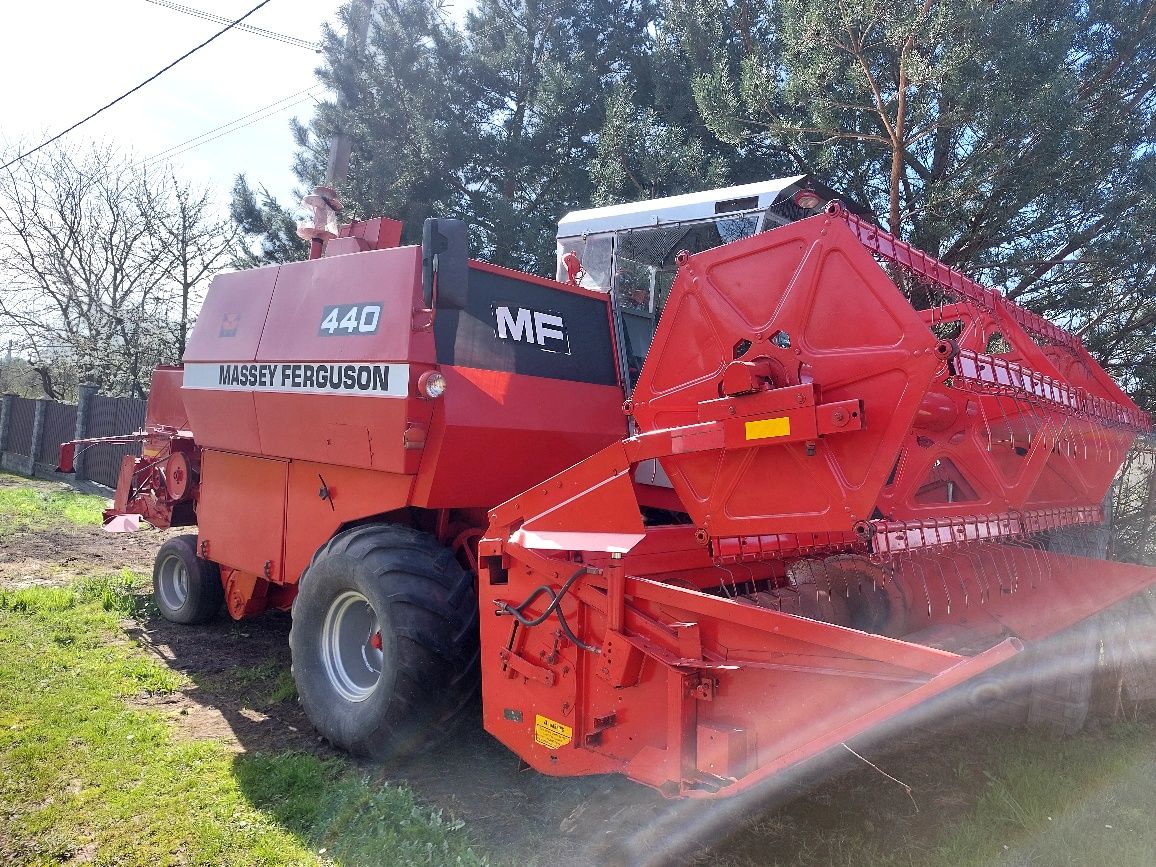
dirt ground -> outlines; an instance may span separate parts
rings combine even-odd
[[[43,530],[25,530],[10,536],[0,536],[0,588],[60,583],[64,577],[88,570],[115,571],[126,568],[145,573],[150,572],[157,547],[165,540],[180,531],[158,531],[118,534],[109,534],[96,527],[65,525]],[[0,473],[0,487],[29,487],[48,493],[74,491],[69,485],[59,482],[26,479]]]
[[[852,847],[864,838],[934,838],[935,830],[970,809],[975,793],[962,791],[957,764],[967,753],[968,737],[982,741],[984,733],[964,733],[950,750],[943,750],[942,731],[917,729],[866,755],[911,786],[911,794],[879,771],[842,752],[834,765],[804,769],[796,779],[750,797],[710,801],[667,801],[653,791],[618,777],[555,779],[532,772],[481,729],[479,708],[437,748],[390,767],[365,770],[410,786],[420,799],[464,821],[472,840],[498,864],[536,865],[795,864],[823,864],[832,841],[845,836]],[[187,685],[172,695],[137,696],[134,703],[163,713],[184,737],[216,740],[235,752],[307,751],[322,756],[337,755],[314,731],[294,697],[285,697],[289,683],[288,615],[271,614],[238,624],[223,613],[203,626],[178,626],[154,615],[122,622],[127,635],[187,679]],[[109,534],[95,526],[25,532],[0,537],[0,587],[61,583],[71,574],[124,568],[149,574],[156,548],[175,531],[142,530],[132,534]],[[840,863],[859,863],[853,853]]]

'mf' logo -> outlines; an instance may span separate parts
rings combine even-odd
[[[502,340],[510,340],[534,345],[546,351],[569,354],[570,350],[567,331],[563,317],[559,314],[503,305],[493,305],[492,310],[494,316],[496,336]]]

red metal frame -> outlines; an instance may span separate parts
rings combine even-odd
[[[319,547],[342,528],[369,519],[416,524],[455,548],[467,564],[486,523],[485,509],[620,438],[625,430],[621,384],[561,383],[538,376],[437,363],[431,311],[423,307],[419,247],[395,247],[399,228],[393,221],[366,221],[326,243],[324,256],[310,261],[221,275],[212,284],[185,353],[186,365],[276,365],[314,361],[345,362],[389,361],[406,365],[405,396],[390,398],[187,387],[182,368],[159,369],[154,376],[145,428],[131,436],[65,445],[62,466],[74,449],[114,442],[142,441],[142,459],[125,458],[111,516],[133,512],[157,527],[197,526],[201,555],[221,565],[230,615],[240,618],[291,605],[298,579]],[[374,334],[334,338],[318,330],[325,305],[379,302],[387,312]],[[608,328],[612,317],[606,294],[472,261],[471,268],[602,303]],[[185,456],[197,479],[173,497],[167,466],[173,455]],[[445,396],[427,400],[417,386],[423,373],[437,369],[448,381]],[[576,403],[585,409],[578,417],[570,412]]]
[[[180,371],[157,371],[141,460],[125,460],[114,513],[137,512],[159,526],[198,523],[200,555],[221,564],[229,612],[239,618],[290,605],[301,573],[318,547],[342,528],[366,520],[411,522],[432,533],[478,574],[485,726],[530,764],[546,774],[624,773],[671,796],[708,797],[747,789],[962,684],[1044,637],[1156,581],[1156,570],[1088,561],[1047,553],[1034,542],[1040,532],[1102,520],[1100,502],[1135,434],[1150,423],[1071,335],[835,205],[827,213],[692,256],[684,254],[650,351],[626,408],[636,433],[627,436],[622,385],[596,385],[437,362],[432,311],[423,308],[418,249],[392,247],[396,226],[368,223],[329,243],[321,259],[219,277],[210,292],[185,358],[189,364],[389,361],[405,371],[405,387],[391,398],[181,387]],[[334,339],[318,331],[314,310],[368,301],[366,286],[393,313],[373,335]],[[476,269],[608,303],[604,294],[475,262]],[[916,283],[943,304],[917,311],[881,264]],[[808,593],[827,601],[831,623],[783,607]],[[853,608],[885,607],[887,621],[872,632],[851,628]],[[445,397],[426,400],[417,382],[435,369],[447,380]]]
[[[1135,433],[1149,421],[1092,362],[1076,338],[836,207],[828,213],[683,260],[629,407],[640,431],[492,510],[490,527],[481,544],[483,610],[507,616],[481,618],[486,728],[544,774],[620,772],[672,795],[707,797],[745,790],[980,674],[1038,640],[1156,581],[1156,570],[1099,562],[1092,580],[1085,561],[1044,552],[1032,540],[1043,531],[1101,521],[1100,502]],[[810,574],[817,594],[884,595],[896,639],[788,614],[760,603],[791,591],[800,574]],[[647,526],[638,515],[644,487],[635,481],[635,466],[657,458],[692,524],[679,527]],[[949,303],[917,313],[874,258],[903,268],[949,296]],[[961,326],[953,338],[936,326],[955,321]],[[525,606],[539,585],[552,591]]]

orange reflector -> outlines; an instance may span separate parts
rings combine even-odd
[[[745,436],[747,440],[753,440],[789,436],[791,432],[790,417],[779,417],[745,422]]]

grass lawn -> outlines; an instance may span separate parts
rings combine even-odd
[[[42,486],[30,487],[18,484],[24,479],[5,473],[0,473],[0,537],[23,530],[47,528],[61,524],[99,525],[102,521],[102,512],[106,505],[104,498],[63,490],[45,490]]]
[[[464,794],[450,805],[472,823],[468,826],[426,807],[404,786],[388,783],[345,760],[309,752],[316,740],[305,737],[289,752],[283,740],[247,741],[242,753],[214,738],[183,729],[149,702],[150,697],[184,693],[244,696],[244,707],[297,706],[285,656],[233,658],[237,650],[256,647],[256,625],[231,624],[190,639],[164,659],[142,647],[139,627],[149,621],[145,574],[72,565],[57,586],[0,586],[0,866],[81,863],[139,865],[486,864],[470,842],[482,838],[492,858],[534,864],[588,863],[557,857],[558,820],[542,821],[543,803],[532,798],[511,806],[519,792],[581,793],[584,781],[557,781],[549,787],[536,775],[500,777],[504,751],[474,765],[473,775],[500,783],[474,790],[452,757],[438,772]],[[681,861],[715,867],[910,867],[1053,866],[1151,867],[1156,854],[1156,725],[1150,717],[1060,741],[1029,732],[959,725],[954,732],[924,733],[892,753],[876,756],[882,768],[912,786],[912,798],[876,771],[863,766],[775,809],[753,805],[729,838]],[[32,539],[42,546],[47,528],[99,523],[103,500],[0,477],[0,557]],[[208,642],[232,662],[186,679],[178,668]],[[612,817],[593,831],[604,838],[630,836],[638,823]],[[519,837],[517,859],[501,848],[506,837]],[[520,810],[530,817],[529,832],[516,830]],[[420,775],[406,778],[428,800]],[[104,535],[72,527],[77,538]],[[689,820],[710,807],[698,802]]]
[[[130,698],[168,693],[182,686],[182,677],[125,637],[121,622],[140,613],[147,576],[127,572],[79,576],[63,586],[0,589],[0,865],[79,863],[148,865],[485,864],[470,848],[461,824],[419,805],[407,789],[377,781],[347,761],[303,753],[235,754],[216,742],[182,738],[157,711],[131,707]],[[103,500],[96,497],[9,486],[0,487],[0,538],[64,523],[99,524]]]
[[[301,754],[235,756],[212,742],[179,741],[159,715],[127,706],[125,699],[143,692],[162,693],[180,686],[180,678],[118,635],[120,619],[133,613],[143,575],[83,578],[68,588],[28,588],[0,592],[0,861],[6,864],[44,864],[86,859],[109,864],[482,864],[469,848],[458,825],[418,806],[408,790],[373,783],[346,762]]]
[[[1156,826],[1152,822],[1156,793],[1156,733],[1149,724],[1118,724],[1100,735],[1082,735],[1060,743],[1028,732],[1009,733],[993,739],[981,776],[979,803],[963,821],[948,830],[929,854],[928,865],[979,865],[999,862],[1048,865],[1156,865]]]
[[[897,786],[865,768],[773,812],[752,818],[726,842],[695,859],[695,863],[712,867],[798,867],[820,865],[827,867],[1037,867],[1150,867],[1156,863],[1156,824],[1152,822],[1156,801],[1156,727],[1148,723],[1118,723],[1097,734],[1085,734],[1059,741],[1028,731],[981,730],[929,738],[930,743],[881,758],[882,767],[912,785],[914,804]]]

